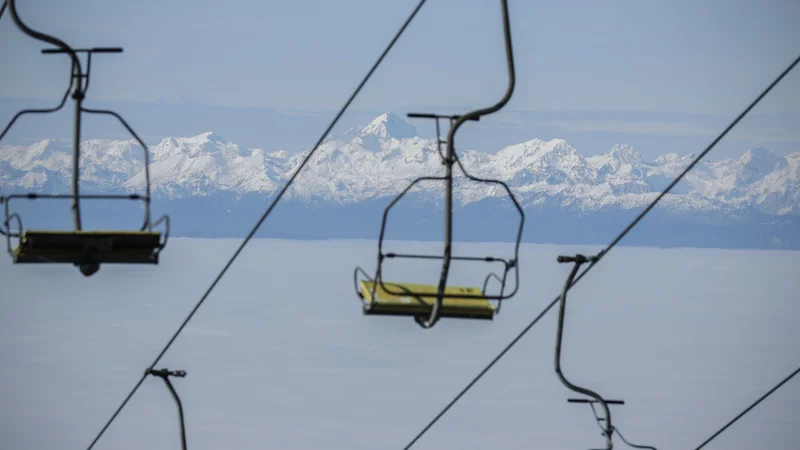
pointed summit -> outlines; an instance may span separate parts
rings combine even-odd
[[[611,150],[608,154],[613,160],[612,165],[616,171],[624,171],[640,173],[643,167],[643,161],[639,153],[634,150],[633,148],[627,145],[618,145],[613,146]]]
[[[680,157],[677,153],[671,152],[666,154],[658,156],[653,162],[654,165],[662,165],[673,162],[679,161]]]
[[[399,116],[391,112],[387,112],[377,117],[369,124],[361,130],[361,135],[372,135],[382,139],[386,139],[393,138],[397,139],[412,138],[417,135],[417,131],[414,126],[409,123]]]
[[[734,172],[736,176],[738,185],[751,184],[763,178],[772,172],[786,167],[787,163],[787,158],[779,156],[767,149],[763,148],[755,148],[745,152],[743,156],[733,162]]]
[[[746,151],[740,160],[743,164],[751,167],[759,172],[765,174],[782,167],[785,165],[785,158],[780,157],[768,149],[759,147]]]
[[[247,156],[248,152],[244,152],[237,144],[227,141],[214,132],[209,131],[190,137],[181,137],[177,138],[171,137],[163,139],[160,143],[149,147],[154,159],[152,160],[157,161],[177,155],[184,155],[190,157],[197,157],[204,154],[221,154],[228,159],[237,156]]]
[[[223,143],[227,141],[216,133],[212,131],[208,131],[202,133],[195,136],[184,138],[185,143],[190,141],[198,143],[212,142],[213,143]]]

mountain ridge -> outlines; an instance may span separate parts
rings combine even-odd
[[[637,208],[648,204],[691,162],[695,155],[671,152],[647,162],[631,147],[620,143],[601,155],[583,156],[564,139],[543,140],[535,138],[488,153],[456,147],[461,163],[471,174],[484,178],[495,178],[507,183],[525,209],[552,205],[579,215],[601,210]],[[328,136],[287,193],[287,200],[345,205],[396,195],[419,176],[443,176],[444,170],[435,139],[420,138],[414,125],[388,111],[361,127]],[[195,136],[166,138],[149,147],[151,188],[155,200],[213,196],[221,193],[274,195],[294,172],[309,151],[290,153],[283,149],[244,148],[210,131]],[[701,161],[663,201],[663,208],[676,212],[720,212],[736,216],[751,211],[774,216],[800,215],[800,151],[781,157],[764,148],[753,148],[738,158]],[[71,175],[71,149],[50,139],[27,146],[0,145],[0,184],[3,191],[68,192]],[[143,151],[134,140],[89,139],[82,142],[81,174],[82,192],[114,190],[141,192],[145,186]],[[454,198],[460,206],[506,195],[499,187],[471,182],[456,171]],[[441,185],[427,181],[418,186],[422,198],[440,197]]]

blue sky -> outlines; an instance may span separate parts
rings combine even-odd
[[[800,3],[783,1],[749,2],[736,1],[608,2],[573,1],[541,2],[511,0],[512,26],[518,73],[518,86],[507,111],[581,113],[560,119],[544,120],[554,136],[528,136],[547,138],[585,132],[678,137],[692,132],[706,143],[798,54]],[[326,112],[339,108],[415,4],[415,0],[377,1],[355,0],[342,1],[300,0],[290,2],[239,0],[200,3],[181,0],[122,2],[79,0],[68,3],[51,0],[19,0],[20,15],[33,27],[53,34],[76,46],[123,46],[126,53],[96,58],[90,99],[141,102],[187,99],[204,105],[271,108]],[[430,0],[357,100],[353,110],[405,112],[413,108],[471,108],[491,103],[503,92],[505,79],[498,0]],[[39,55],[39,43],[21,34],[6,16],[0,22],[0,60],[4,61],[0,97],[56,99],[65,86],[66,57]],[[754,112],[776,118],[771,127],[755,132],[764,146],[780,135],[782,153],[798,146],[797,119],[800,115],[800,71],[790,74]],[[677,123],[656,118],[663,113],[681,116]],[[718,119],[710,129],[704,123],[710,116]],[[644,124],[630,124],[645,117],[653,117]]]

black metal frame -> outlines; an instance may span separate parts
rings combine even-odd
[[[14,247],[12,244],[12,238],[21,239],[23,232],[23,226],[21,217],[19,213],[11,213],[9,208],[10,200],[19,198],[32,199],[69,199],[73,196],[65,194],[47,194],[29,193],[27,194],[12,194],[4,197],[0,197],[0,201],[4,206],[4,212],[5,218],[3,225],[7,229],[4,232],[0,226],[0,234],[6,237],[6,242],[7,252],[13,255],[14,251]],[[170,219],[168,215],[163,215],[156,221],[148,225],[147,229],[151,230],[156,227],[164,223],[164,231],[161,242],[154,252],[154,256],[157,256],[166,245],[169,237],[170,229]],[[79,198],[90,200],[117,199],[144,200],[143,196],[136,194],[130,194],[126,196],[122,195],[83,195]],[[12,230],[10,224],[12,219],[15,219],[17,223],[17,231]]]
[[[186,450],[187,448],[184,417],[183,410],[181,401],[173,386],[169,380],[170,376],[178,377],[182,378],[186,376],[186,372],[182,370],[171,371],[165,368],[156,370],[149,368],[145,371],[145,375],[150,375],[162,378],[176,403],[178,409],[181,443],[182,450]]]
[[[31,29],[18,16],[14,0],[6,0],[6,5],[13,21],[25,34],[33,38],[53,45],[58,48],[42,49],[42,54],[68,54],[71,59],[70,84],[57,107],[46,109],[28,109],[18,112],[0,134],[0,142],[18,119],[25,114],[43,114],[56,112],[63,108],[70,93],[75,105],[74,113],[72,195],[58,194],[15,194],[7,196],[0,196],[0,202],[5,204],[4,230],[0,226],[0,234],[6,235],[9,252],[11,252],[11,237],[21,238],[23,231],[21,218],[18,213],[9,214],[8,201],[14,198],[39,199],[43,198],[72,200],[73,219],[75,231],[82,231],[80,199],[117,199],[140,200],[144,202],[144,221],[139,231],[150,231],[163,222],[167,225],[165,237],[158,250],[163,249],[166,244],[166,236],[169,232],[169,217],[165,215],[151,223],[151,189],[149,169],[149,151],[148,147],[121,116],[114,111],[93,109],[84,107],[83,102],[89,86],[92,53],[121,53],[124,49],[117,47],[103,47],[84,49],[74,49],[59,39]],[[144,157],[144,171],[146,190],[144,195],[135,194],[121,195],[80,195],[79,186],[81,120],[81,113],[108,115],[115,117],[134,138],[143,149]],[[86,72],[83,71],[78,53],[87,53]],[[15,232],[10,229],[11,219],[16,219],[19,229]]]
[[[411,118],[430,118],[436,120],[437,142],[437,149],[446,167],[445,177],[424,176],[416,179],[407,187],[388,205],[384,211],[378,245],[378,260],[374,279],[368,277],[361,267],[356,267],[354,274],[357,295],[363,299],[359,289],[357,280],[359,271],[371,282],[378,281],[373,286],[372,293],[373,299],[377,285],[387,292],[394,295],[429,296],[431,294],[407,290],[400,292],[391,290],[384,283],[382,277],[382,265],[385,258],[441,259],[443,264],[435,303],[428,318],[415,317],[416,322],[424,328],[431,328],[439,319],[443,298],[453,298],[498,301],[498,312],[501,302],[515,295],[519,285],[518,255],[524,222],[524,212],[507,184],[499,180],[478,178],[468,173],[455,152],[454,135],[465,121],[477,121],[483,116],[499,111],[511,98],[515,85],[515,72],[509,20],[507,0],[501,0],[502,15],[508,78],[508,86],[504,95],[496,104],[461,115],[450,116],[433,114],[411,113],[407,116]],[[520,215],[520,220],[513,258],[509,260],[492,257],[465,257],[452,255],[452,228],[453,164],[457,164],[467,179],[479,182],[497,184],[504,188]],[[413,187],[421,181],[445,181],[445,242],[443,255],[423,255],[388,253],[383,253],[383,242],[389,210]],[[445,294],[450,264],[452,260],[473,261],[502,262],[505,267],[502,277],[490,272],[485,279],[481,296],[462,294]],[[500,294],[489,296],[485,293],[488,282],[493,277],[501,282]],[[451,125],[446,142],[441,140],[439,120],[443,118],[450,119]],[[508,273],[515,268],[515,286],[511,293],[504,295]],[[446,153],[442,153],[441,146],[446,143]],[[365,300],[364,308],[367,313],[369,306]]]
[[[588,263],[593,264],[599,260],[603,253],[590,257],[579,254],[573,257],[565,256],[559,256],[556,260],[560,263],[574,263],[573,267],[565,283],[559,300],[560,304],[555,352],[555,371],[559,379],[568,389],[593,398],[593,400],[578,398],[571,398],[566,401],[570,403],[588,403],[592,410],[596,421],[606,439],[606,450],[613,450],[613,433],[616,432],[625,443],[634,448],[656,450],[656,447],[636,445],[627,441],[612,424],[610,410],[608,406],[613,404],[624,405],[624,400],[607,400],[592,390],[575,385],[566,379],[562,371],[560,361],[567,293],[571,287],[581,265]],[[604,411],[604,418],[599,417],[595,408],[594,403],[600,403]]]

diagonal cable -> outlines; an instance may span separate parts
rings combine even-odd
[[[800,372],[800,366],[795,371],[785,378],[756,401],[738,415],[724,426],[695,449],[695,450],[699,450],[712,441],[729,427],[761,402],[768,397],[783,385]]]

